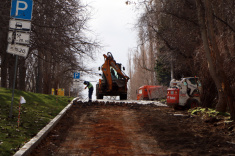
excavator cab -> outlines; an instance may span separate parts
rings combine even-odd
[[[101,68],[99,67],[102,71],[102,79],[99,79],[99,83],[97,83],[96,88],[96,93],[97,99],[103,99],[103,96],[120,96],[120,100],[126,100],[127,98],[127,83],[129,79],[129,77],[120,69],[122,69],[122,65],[120,63],[116,63],[111,52],[108,52],[106,56],[104,53],[104,63]]]

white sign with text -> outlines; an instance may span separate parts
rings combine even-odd
[[[30,36],[30,34],[29,33],[19,32],[15,32],[15,34],[13,37],[13,33],[14,32],[10,31],[8,33],[8,42],[12,42],[12,40],[15,36],[15,38],[14,42],[16,43],[23,44],[29,44]]]
[[[13,44],[8,44],[7,52],[15,55],[26,57],[28,53],[29,49],[29,47],[15,44],[11,45]]]

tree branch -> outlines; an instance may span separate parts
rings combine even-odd
[[[214,14],[212,15],[221,22],[223,23],[228,27],[234,32],[235,32],[235,27],[234,27],[230,25],[225,21],[219,17]]]

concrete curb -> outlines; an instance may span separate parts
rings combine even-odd
[[[16,156],[25,156],[29,155],[32,150],[41,142],[43,138],[45,138],[50,131],[54,128],[59,121],[71,107],[73,103],[74,100],[77,100],[77,98],[75,98],[52,120],[51,119],[50,123],[45,126],[42,130],[38,132],[39,133],[28,142],[18,151],[13,155]]]

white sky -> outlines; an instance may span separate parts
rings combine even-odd
[[[113,56],[117,63],[122,63],[127,68],[128,55],[128,51],[136,47],[137,45],[137,30],[134,29],[134,25],[137,21],[137,13],[134,9],[135,5],[126,5],[126,0],[82,0],[82,3],[87,4],[92,7],[90,10],[92,14],[91,19],[88,24],[89,29],[93,31],[94,38],[97,38],[101,43],[104,48],[100,50],[102,51],[97,56],[96,62],[88,64],[93,68],[94,72],[98,72],[98,67],[102,65],[104,62],[103,54],[107,54],[107,52],[112,52]],[[85,77],[81,74],[81,79],[85,78],[88,81],[98,81],[99,77]],[[93,86],[95,86],[96,82],[92,82]],[[93,94],[93,100],[95,97],[95,91]],[[138,0],[132,0],[133,3]],[[84,94],[87,94],[87,91],[84,91]],[[88,65],[85,62],[83,63]]]
[[[111,52],[113,55],[115,60],[119,63],[121,63],[126,66],[128,51],[130,49],[136,47],[137,43],[137,32],[134,28],[134,24],[136,23],[137,17],[136,13],[133,5],[126,5],[126,0],[83,0],[83,3],[90,5],[92,7],[91,11],[92,15],[91,19],[88,24],[90,29],[94,32],[98,39],[104,47],[98,57],[97,60],[100,64],[94,65],[97,67],[103,65],[103,54],[107,54],[107,52]]]

